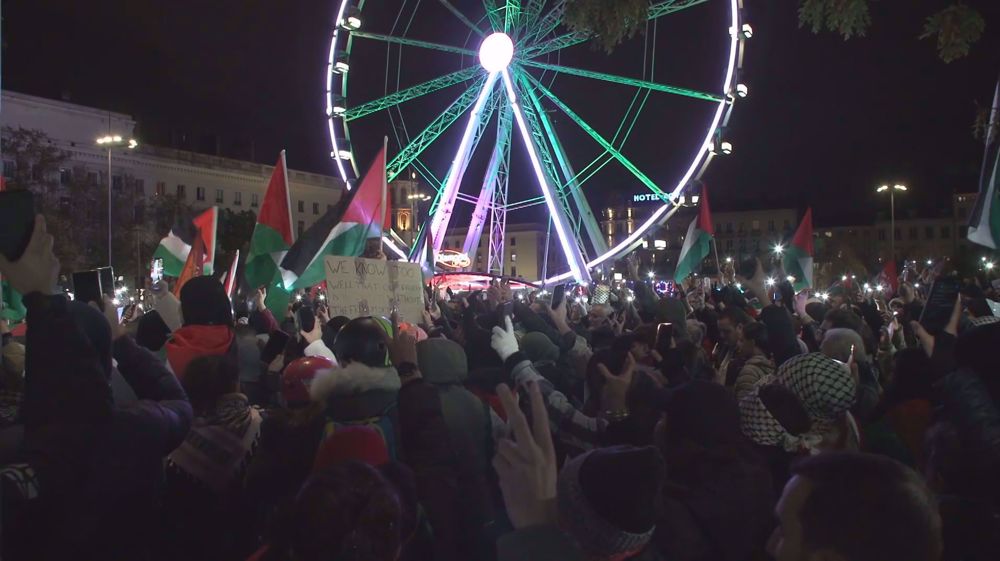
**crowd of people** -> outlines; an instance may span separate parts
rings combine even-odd
[[[25,338],[13,338],[4,323],[0,397],[0,523],[3,559],[338,561],[484,560],[843,561],[983,561],[1000,559],[1000,323],[988,306],[991,291],[966,282],[945,329],[928,331],[918,321],[924,298],[905,278],[894,296],[842,285],[820,300],[785,283],[768,286],[760,263],[753,276],[684,283],[675,294],[659,294],[632,269],[621,287],[554,298],[546,290],[515,294],[504,282],[464,295],[430,290],[422,319],[328,317],[318,300],[315,326],[303,325],[295,309],[267,310],[264,292],[233,304],[217,278],[197,277],[183,285],[178,299],[160,290],[153,310],[123,325],[112,303],[72,302],[56,288],[60,267],[40,216],[25,254],[14,263],[0,257],[0,274],[23,295],[27,314]]]

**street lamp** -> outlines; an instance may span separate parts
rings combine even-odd
[[[894,205],[895,192],[905,192],[909,189],[905,185],[897,184],[890,187],[887,183],[877,188],[875,192],[880,193],[889,192],[890,196],[891,219],[890,226],[890,239],[891,257],[894,262],[895,260],[895,228],[894,224],[895,220]]]
[[[112,152],[114,148],[121,148],[134,149],[138,146],[138,142],[134,138],[125,139],[120,135],[112,135],[110,134],[96,139],[96,144],[107,151],[108,172],[107,176],[108,186],[108,225],[107,258],[108,266],[111,267],[112,235]]]

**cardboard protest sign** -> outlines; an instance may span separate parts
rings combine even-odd
[[[420,264],[340,256],[327,256],[324,263],[327,282],[327,301],[331,317],[342,316],[353,318],[368,316],[382,316],[388,318],[396,307],[401,322],[420,322],[423,308],[423,280]]]

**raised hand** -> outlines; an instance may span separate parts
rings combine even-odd
[[[530,382],[528,388],[532,417],[531,428],[509,387],[503,384],[496,388],[507,415],[515,440],[505,438],[500,440],[492,463],[498,475],[499,483],[510,520],[516,529],[556,523],[556,510],[555,506],[557,473],[555,452],[544,400],[536,383]]]
[[[48,295],[58,294],[57,283],[60,264],[52,250],[54,242],[53,237],[47,232],[45,220],[42,215],[36,215],[32,235],[27,247],[21,257],[15,261],[8,261],[5,256],[0,255],[0,273],[10,284],[17,291],[24,295],[36,292]]]
[[[626,357],[621,373],[617,375],[612,374],[604,364],[598,364],[598,371],[605,380],[601,393],[601,397],[604,410],[609,411],[620,411],[627,408],[627,394],[633,380],[636,363],[630,352]]]
[[[517,340],[514,334],[513,326],[510,317],[505,317],[505,329],[498,326],[493,327],[491,339],[491,345],[503,361],[506,361],[509,357],[517,352],[519,348]]]

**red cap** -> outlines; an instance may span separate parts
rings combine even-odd
[[[321,443],[313,464],[313,472],[319,471],[338,463],[350,460],[360,461],[375,467],[383,465],[389,462],[389,456],[385,440],[377,430],[368,426],[350,426],[336,428],[335,432]]]
[[[281,376],[282,396],[286,404],[293,403],[306,403],[310,401],[309,388],[318,372],[334,368],[334,363],[325,357],[316,356],[299,358],[288,365],[284,370]]]

